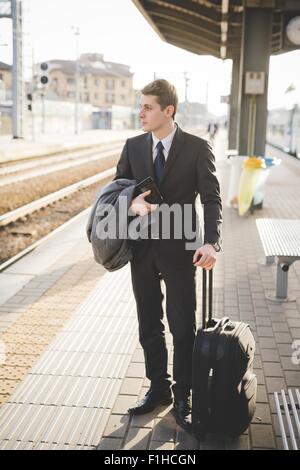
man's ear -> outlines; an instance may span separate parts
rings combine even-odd
[[[173,105],[169,105],[166,107],[167,117],[172,117],[174,113],[175,108],[174,107]]]

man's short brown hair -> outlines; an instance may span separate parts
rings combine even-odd
[[[140,92],[144,95],[153,95],[157,97],[157,101],[160,105],[162,110],[166,108],[166,107],[170,105],[174,106],[174,112],[172,117],[175,118],[176,110],[177,112],[178,98],[176,88],[171,83],[164,79],[158,79],[153,81],[144,87]]]

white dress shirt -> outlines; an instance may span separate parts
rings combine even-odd
[[[173,131],[167,136],[163,139],[161,140],[157,138],[153,132],[152,133],[152,137],[153,145],[152,149],[153,161],[154,163],[158,151],[156,147],[159,141],[161,141],[164,148],[163,151],[165,159],[166,160],[167,160],[174,136],[177,129],[177,125],[175,122],[175,126]]]

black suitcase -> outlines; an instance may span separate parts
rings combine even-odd
[[[209,270],[209,316],[206,320],[207,289],[207,272],[203,268],[202,273],[203,278],[202,299],[202,328],[198,329],[193,351],[192,416],[192,429],[198,438],[203,439],[206,432],[220,434],[233,437],[237,437],[247,429],[255,412],[256,404],[257,379],[253,371],[253,364],[255,348],[255,341],[248,324],[241,322],[231,321],[226,317],[219,319],[212,319],[212,309],[213,271]]]

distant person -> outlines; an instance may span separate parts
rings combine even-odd
[[[218,124],[213,122],[210,122],[208,125],[207,131],[209,135],[209,139],[213,144],[214,140],[214,139],[218,131]]]
[[[196,327],[195,317],[196,303],[196,292],[195,275],[197,266],[210,270],[216,264],[216,251],[220,250],[219,243],[222,205],[219,184],[215,171],[215,159],[210,144],[205,140],[183,131],[174,121],[178,102],[176,88],[166,80],[158,79],[145,86],[141,92],[139,115],[144,133],[127,140],[119,161],[115,178],[135,179],[139,182],[150,176],[154,178],[166,204],[191,204],[193,213],[196,217],[195,198],[199,193],[204,207],[204,243],[195,250],[186,249],[186,239],[181,239],[157,237],[132,241],[133,257],[131,264],[131,275],[133,290],[136,302],[139,327],[139,339],[144,352],[146,373],[151,385],[144,398],[129,408],[128,412],[134,416],[150,412],[160,405],[172,404],[172,390],[174,395],[173,411],[178,424],[185,428],[190,426],[190,397],[192,382],[192,356]],[[174,346],[173,367],[173,386],[168,371],[168,354],[166,345],[163,318],[161,279],[165,282],[166,290],[166,311]],[[134,215],[146,215],[157,209],[154,205],[146,202],[147,191],[133,198],[131,209]]]

